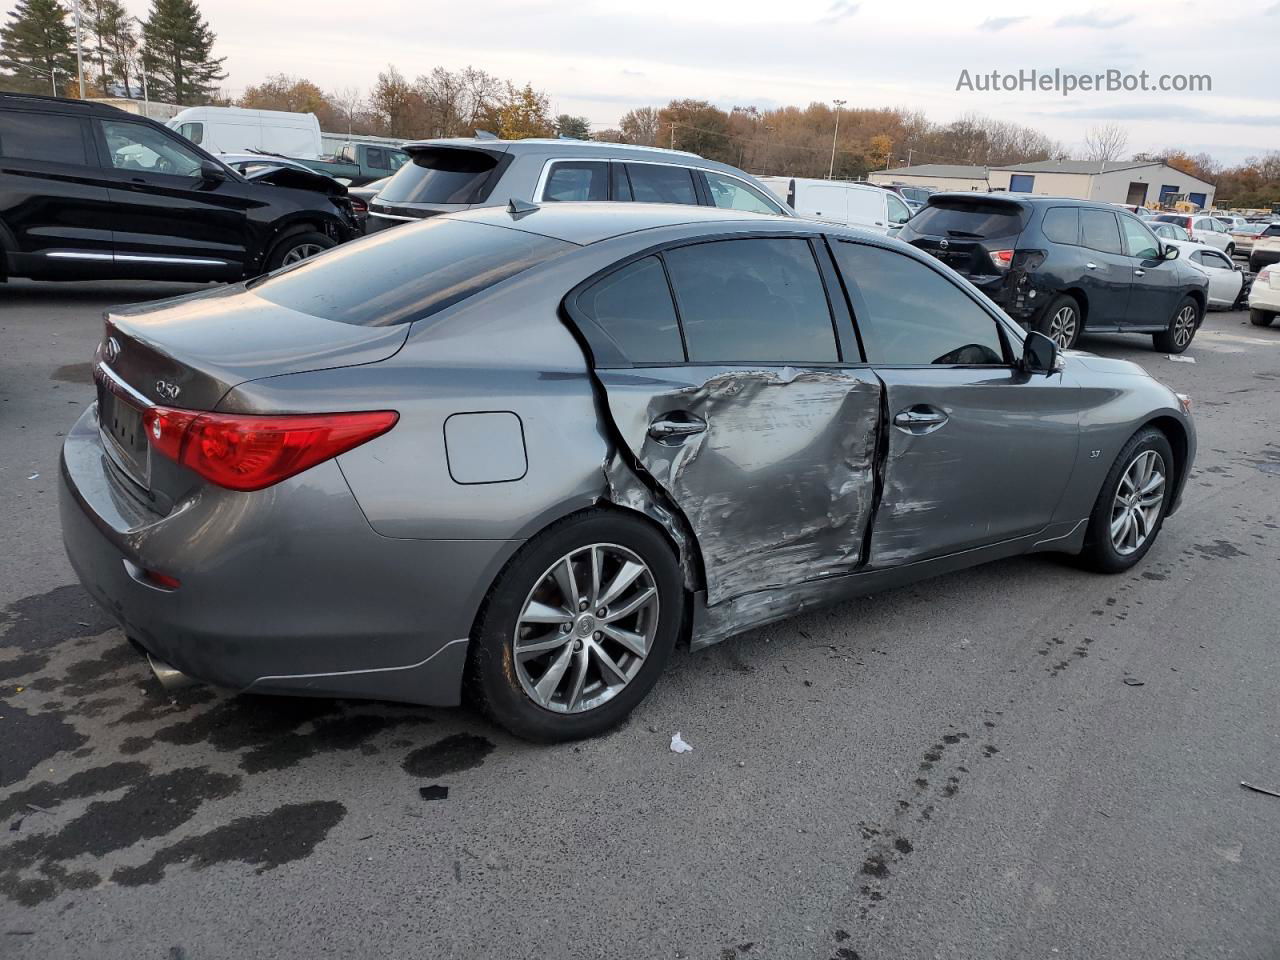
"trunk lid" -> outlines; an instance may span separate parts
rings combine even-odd
[[[1003,275],[992,258],[992,251],[1014,249],[1027,221],[1026,209],[1020,202],[983,197],[979,198],[955,197],[932,197],[926,206],[909,221],[902,238],[932,255],[953,269],[976,282],[992,280]]]
[[[95,376],[104,446],[118,468],[163,512],[199,479],[194,474],[151,452],[142,428],[142,415],[151,404],[210,412],[232,388],[246,381],[294,373],[377,362],[393,355],[405,342],[411,325],[365,326],[325,319],[268,301],[240,284],[201,294],[106,311],[104,336],[95,356]]]

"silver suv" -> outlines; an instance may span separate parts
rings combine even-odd
[[[651,147],[560,139],[528,139],[511,141],[482,137],[443,139],[405,144],[411,159],[393,177],[369,205],[368,233],[407,221],[484,206],[506,205],[512,199],[537,203],[584,201],[609,201],[689,204],[787,216],[796,215],[755,179],[739,169],[686,152]]]

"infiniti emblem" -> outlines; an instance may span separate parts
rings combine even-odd
[[[104,356],[108,362],[114,362],[118,357],[120,353],[120,346],[117,340],[113,337],[109,337],[106,341],[104,347]]]
[[[949,248],[949,241],[944,238],[939,241],[939,246],[941,249],[945,249]]]
[[[156,392],[162,397],[169,400],[173,400],[177,398],[180,393],[180,386],[162,380],[158,380],[155,385]]]

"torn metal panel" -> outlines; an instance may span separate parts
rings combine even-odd
[[[875,445],[880,412],[880,382],[869,370],[783,367],[771,369],[702,366],[640,371],[598,370],[615,424],[638,464],[681,511],[697,540],[705,572],[707,604],[712,607],[737,596],[852,572],[863,560],[864,535],[871,515],[875,480]],[[666,438],[653,425],[674,416],[706,424],[704,431]]]
[[[701,583],[698,547],[683,519],[667,506],[623,461],[618,452],[614,451],[602,466],[609,502],[641,513],[658,523],[667,533],[677,547],[685,586],[691,591],[700,590]]]

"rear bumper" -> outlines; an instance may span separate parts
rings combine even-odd
[[[195,679],[239,690],[301,694],[358,696],[446,706],[458,704],[470,626],[490,581],[518,544],[505,541],[431,541],[385,539],[370,528],[335,462],[326,462],[268,490],[247,494],[206,487],[163,516],[149,510],[107,460],[97,430],[96,407],[88,409],[64,442],[59,490],[62,531],[67,554],[85,589],[119,620],[126,633],[154,655]],[[146,578],[144,570],[156,570],[182,581],[176,590],[161,589]]]

